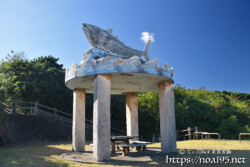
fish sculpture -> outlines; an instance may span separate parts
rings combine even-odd
[[[136,49],[130,48],[131,47],[125,45],[124,43],[119,40],[118,36],[114,36],[112,32],[112,29],[104,30],[96,26],[89,24],[83,23],[83,31],[91,47],[97,48],[102,50],[114,53],[127,57],[137,56],[140,57],[144,56],[144,58],[148,61],[150,60],[149,55],[149,49],[151,42],[151,40],[149,40],[145,46],[144,50],[142,51]]]

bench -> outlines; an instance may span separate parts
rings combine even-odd
[[[150,144],[151,144],[151,142],[141,141],[131,141],[130,145],[131,144],[147,144],[145,145]],[[122,141],[119,142],[116,142],[117,150],[120,150],[119,147],[121,145],[129,144]]]
[[[119,145],[126,144],[124,141],[117,141],[115,142],[117,150],[121,150],[119,148]]]
[[[146,149],[146,145],[149,144],[150,144],[150,142],[142,141],[131,141],[131,144],[127,144],[122,141],[118,141],[120,142],[116,142],[117,146],[117,149],[118,151],[120,146],[123,150],[122,151],[122,155],[125,156],[127,152],[128,153],[129,152],[129,148],[131,147],[134,148],[134,146],[139,154],[141,151],[145,151]],[[92,143],[89,145],[93,147],[93,144]]]
[[[136,144],[122,144],[118,146],[123,148],[122,153],[123,157],[124,156],[129,152],[129,148],[131,147],[134,148],[135,147],[139,154],[141,151],[141,150],[145,151],[146,149],[146,145],[148,144],[144,143],[140,143]]]
[[[131,141],[131,144],[151,144],[151,142],[141,141]]]

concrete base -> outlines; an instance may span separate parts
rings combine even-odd
[[[126,116],[127,132],[127,136],[139,136],[138,123],[138,100],[137,93],[127,93],[126,96]],[[135,139],[133,140],[137,140],[139,139]]]
[[[116,151],[116,153],[111,155],[111,157],[110,161],[102,162],[97,162],[93,160],[93,156],[92,149],[87,147],[86,146],[86,150],[84,153],[74,152],[68,152],[61,155],[61,157],[65,160],[79,162],[84,163],[99,164],[103,164],[111,166],[126,166],[130,165],[135,166],[148,166],[150,162],[151,164],[152,162],[151,166],[155,166],[160,163],[165,166],[166,158],[166,154],[161,152],[160,148],[158,147],[149,148],[144,152],[138,153],[135,149],[131,149],[129,154],[126,156],[122,156],[122,152],[120,151]],[[84,164],[82,165],[86,165],[88,164]],[[157,165],[160,166],[162,165]]]
[[[72,150],[78,152],[85,151],[85,90],[83,89],[75,89],[73,95],[73,120],[72,139]]]
[[[110,86],[111,88],[110,76],[106,75],[97,75],[94,82],[94,96],[93,117],[93,159],[98,162],[101,161],[106,161],[110,160]]]
[[[162,152],[166,152],[168,154],[173,153],[177,153],[176,140],[176,131],[175,116],[174,97],[174,90],[173,83],[165,82],[163,82],[159,84],[159,94],[160,120],[161,140],[161,148]]]

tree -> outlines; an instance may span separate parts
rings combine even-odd
[[[159,135],[160,131],[160,126],[159,103],[159,96],[158,92],[149,92],[147,93],[143,93],[138,95],[138,99],[139,123],[139,132],[141,137],[142,135],[144,139],[151,140],[154,133],[157,137]]]
[[[218,128],[217,129],[218,132],[220,132],[222,138],[233,139],[237,138],[239,134],[241,129],[240,128],[240,127],[237,122],[238,122],[237,117],[233,115],[226,119],[223,119],[220,124]]]
[[[30,85],[29,82],[31,81],[27,80],[27,76],[29,72],[29,63],[25,56],[24,52],[14,53],[12,50],[10,55],[9,53],[6,58],[2,60],[0,68],[0,91],[4,92],[7,97],[11,99],[18,98],[19,98],[23,95],[21,95],[22,90],[26,90],[28,85]]]
[[[5,98],[11,100],[15,99],[27,101],[38,101],[38,102],[49,106],[54,107],[67,112],[72,112],[72,92],[65,85],[64,81],[65,73],[62,65],[58,64],[58,58],[54,58],[53,56],[46,56],[37,58],[30,61],[28,60],[23,52],[16,53],[12,51],[10,55],[9,53],[6,58],[2,60],[0,67],[0,91],[4,92]]]

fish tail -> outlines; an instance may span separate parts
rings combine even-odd
[[[145,55],[144,56],[147,61],[149,61],[150,60],[149,55],[149,49],[151,42],[151,40],[149,40],[146,44],[144,49]]]

